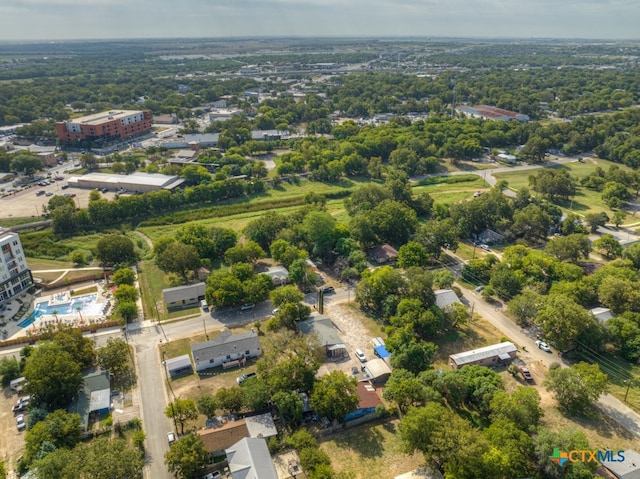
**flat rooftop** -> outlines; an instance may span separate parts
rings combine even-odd
[[[134,114],[141,113],[141,110],[112,110],[104,112],[89,115],[66,121],[69,123],[92,124],[97,125],[109,121],[124,118]]]

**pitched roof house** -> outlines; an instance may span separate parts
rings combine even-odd
[[[221,366],[231,362],[259,356],[263,353],[258,336],[256,332],[252,331],[233,335],[229,330],[223,330],[217,337],[205,342],[196,343],[191,346],[191,352],[196,371],[201,371],[210,368]]]
[[[231,446],[226,451],[229,468],[233,479],[278,479],[278,477],[270,454],[265,439],[261,438],[244,438]]]
[[[204,298],[206,288],[206,284],[203,282],[194,284],[169,288],[163,290],[163,297],[167,310],[172,310],[198,305],[199,301]]]

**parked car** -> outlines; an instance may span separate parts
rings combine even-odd
[[[321,291],[325,294],[328,294],[335,293],[335,288],[332,286],[323,286],[325,287],[321,287],[320,290]]]
[[[524,379],[529,382],[533,381],[533,378],[529,370],[525,366],[521,365],[518,368]]]
[[[237,383],[240,384],[241,384],[248,379],[256,377],[258,375],[254,372],[249,373],[245,374],[244,374],[236,378]]]
[[[272,315],[277,315],[279,313],[280,309],[281,308],[276,308],[272,310]]]
[[[535,343],[538,347],[540,349],[546,352],[551,352],[551,350],[547,343],[541,340],[536,340]]]
[[[167,433],[167,436],[169,445],[173,443],[176,439],[175,435],[173,431],[171,431]]]
[[[489,246],[485,244],[479,244],[480,248],[488,252],[492,251],[491,250]]]
[[[36,192],[36,196],[41,196],[45,194],[46,193],[45,190],[40,190]]]
[[[54,193],[50,191],[46,193],[45,196],[49,197],[53,196]]]
[[[483,291],[485,287],[482,285],[475,288],[476,293],[477,292],[481,292]]]
[[[355,355],[358,360],[363,363],[367,361],[367,359],[365,355],[360,349],[356,349],[355,351]]]
[[[26,425],[24,414],[21,414],[16,417],[16,424],[18,431],[25,429]]]
[[[220,471],[215,471],[211,473],[209,473],[202,479],[217,479],[221,477],[222,477]]]
[[[209,311],[209,306],[206,301],[207,300],[201,300],[200,303],[201,308],[206,312]]]
[[[256,307],[254,303],[246,303],[242,305],[240,309],[241,311],[250,310]]]
[[[69,185],[68,184],[64,184],[60,187],[63,189],[65,189],[69,188]]]
[[[17,402],[12,408],[12,412],[20,412],[26,409],[29,404],[30,400],[30,396],[27,396],[20,398]]]

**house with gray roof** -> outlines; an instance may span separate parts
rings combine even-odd
[[[192,373],[192,367],[190,355],[186,354],[180,356],[168,359],[165,361],[165,365],[167,372],[172,378],[183,374]]]
[[[338,330],[332,321],[326,316],[318,314],[314,314],[307,319],[303,321],[298,322],[298,328],[303,334],[316,336],[319,343],[328,357],[338,357],[347,353],[346,346],[338,333]]]
[[[207,369],[226,365],[235,362],[244,362],[247,358],[259,357],[262,353],[261,345],[257,333],[252,331],[233,335],[230,330],[222,330],[219,336],[208,341],[194,344],[191,347],[191,353],[195,366],[197,372]]]
[[[244,438],[231,446],[226,452],[229,470],[233,479],[279,479],[270,455],[265,438]]]
[[[449,365],[454,369],[458,369],[463,366],[467,365],[496,366],[503,365],[509,362],[515,357],[518,350],[516,346],[510,342],[503,342],[477,349],[449,355]]]
[[[453,304],[458,303],[462,304],[458,297],[454,291],[450,289],[441,289],[434,292],[435,296],[435,300],[436,306],[442,310],[444,310]]]
[[[194,284],[169,288],[163,290],[163,297],[165,305],[168,311],[189,307],[198,306],[200,300],[204,299],[206,284],[203,282]]]
[[[109,412],[111,401],[111,394],[109,378],[109,371],[99,369],[84,375],[82,387],[69,408],[69,413],[76,413],[80,415],[84,429],[88,428],[90,418],[92,414],[101,414]]]

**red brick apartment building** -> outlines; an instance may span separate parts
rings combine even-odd
[[[77,141],[111,141],[139,135],[151,130],[151,114],[147,111],[121,110],[113,110],[56,123],[56,130],[58,138],[64,143],[73,143]]]

